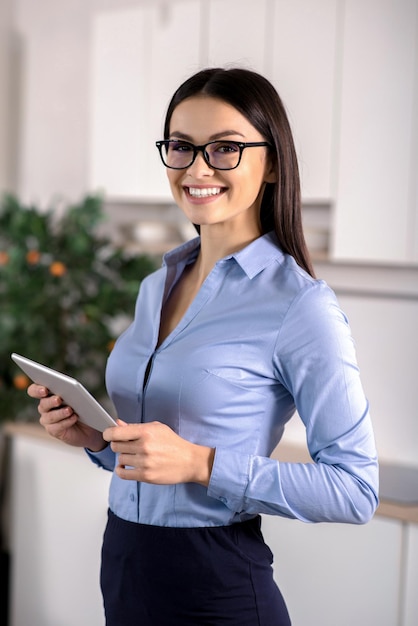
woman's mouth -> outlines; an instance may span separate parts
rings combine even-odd
[[[192,197],[197,199],[206,198],[217,196],[221,194],[226,189],[219,187],[184,187],[187,194]]]

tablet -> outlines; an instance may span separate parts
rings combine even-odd
[[[20,355],[14,353],[10,356],[14,361],[34,383],[45,386],[48,389],[55,395],[59,395],[68,406],[72,407],[79,417],[80,421],[102,432],[108,427],[117,425],[115,421],[111,416],[87,390],[79,381],[69,376]]]

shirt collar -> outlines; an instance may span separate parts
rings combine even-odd
[[[281,262],[284,260],[284,255],[279,246],[275,233],[272,231],[263,235],[252,242],[244,248],[231,255],[251,280],[254,277],[274,261]]]
[[[196,237],[192,239],[171,250],[163,255],[163,265],[170,266],[175,265],[181,262],[185,262],[189,263],[193,261],[197,256],[198,252],[200,248],[200,237]]]
[[[273,261],[280,262],[284,260],[284,255],[280,248],[276,237],[273,231],[258,238],[239,251],[223,258],[218,262],[224,262],[233,258],[247,275],[251,279],[259,273]],[[196,258],[200,248],[200,237],[197,237],[168,252],[163,257],[163,265],[172,266],[182,262],[190,263]]]

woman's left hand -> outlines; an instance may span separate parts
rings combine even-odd
[[[103,434],[104,440],[110,442],[112,450],[119,455],[118,464],[115,471],[119,478],[157,484],[172,484],[194,482],[208,486],[214,458],[214,449],[189,442],[178,435],[168,426],[159,422],[128,424],[118,419],[118,426],[106,429]]]

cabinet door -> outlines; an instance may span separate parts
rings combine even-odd
[[[416,184],[416,156],[418,127],[414,118],[414,100],[417,81],[417,17],[418,3],[414,0],[365,0],[364,2],[345,2],[341,72],[342,80],[339,160],[339,171],[335,214],[333,256],[337,259],[348,259],[384,262],[409,262],[413,260],[410,239],[410,231],[417,213]]]
[[[165,169],[161,163],[154,142],[161,138],[164,114],[171,95],[183,80],[199,68],[200,15],[200,2],[178,1],[103,13],[95,17],[93,27],[92,66],[92,166],[90,179],[92,188],[104,188],[110,198],[172,200],[166,178]]]
[[[103,190],[111,197],[122,198],[137,195],[141,185],[146,179],[147,163],[143,145],[147,103],[144,87],[147,77],[146,50],[149,46],[150,36],[146,21],[146,11],[137,9],[126,9],[97,15],[93,20],[91,57],[92,80],[91,109],[91,128],[90,187]]]
[[[286,0],[277,0],[274,4],[274,12],[270,17],[268,37],[271,42],[270,76],[283,100],[288,111],[294,135],[301,173],[302,187],[302,194],[305,201],[329,201],[332,196],[331,184],[332,168],[332,158],[335,104],[335,71],[337,24],[337,0],[294,0],[290,3]]]
[[[88,460],[83,450],[65,445],[41,435],[27,436],[15,435],[12,443],[11,488],[11,553],[12,557],[10,626],[72,626],[77,625],[104,626],[103,604],[99,584],[101,543],[106,523],[108,492],[111,473],[99,469]]]
[[[221,0],[209,0],[204,41],[207,41],[207,48],[205,64],[209,66],[217,66],[240,65],[262,73],[266,72],[266,55],[268,51],[268,43],[266,39],[266,26],[268,18],[267,11],[267,0]]]
[[[284,596],[294,626],[309,626],[313,623],[323,626],[346,626],[361,625],[398,626],[398,613],[402,527],[402,523],[377,517],[368,524],[361,526],[341,524],[306,524],[298,521],[263,515],[262,527],[265,540],[273,551],[275,578]]]

